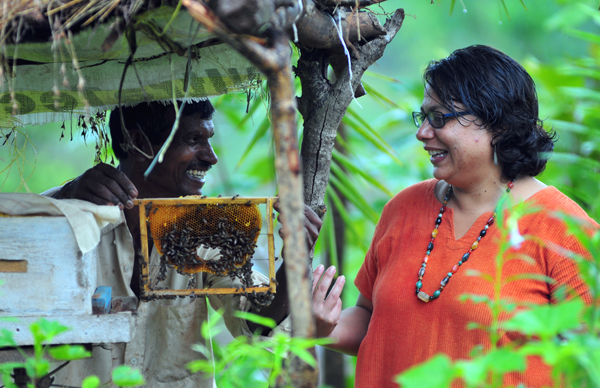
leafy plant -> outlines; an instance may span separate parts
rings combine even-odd
[[[223,388],[246,388],[275,386],[275,381],[285,381],[287,386],[291,387],[292,383],[285,374],[286,369],[285,364],[291,359],[290,355],[294,355],[301,359],[311,366],[316,366],[316,362],[312,354],[306,350],[318,345],[324,345],[332,341],[328,339],[309,339],[294,337],[281,333],[276,333],[267,340],[260,338],[256,333],[252,339],[242,336],[224,346],[220,346],[212,339],[218,332],[217,325],[222,316],[218,312],[202,323],[201,332],[206,341],[205,344],[196,344],[191,348],[204,355],[206,359],[196,360],[188,363],[187,367],[193,373],[200,371],[208,375],[214,375],[218,387]],[[275,328],[276,324],[272,319],[245,312],[237,312],[236,316],[270,328]],[[214,359],[210,355],[214,353]]]
[[[0,364],[0,378],[5,388],[17,388],[11,375],[15,370],[20,368],[24,369],[29,380],[28,387],[35,388],[40,381],[47,379],[55,371],[50,371],[50,362],[48,356],[57,361],[63,361],[67,362],[90,357],[91,353],[81,345],[63,345],[50,347],[48,344],[58,335],[70,329],[55,321],[49,321],[41,317],[39,320],[31,324],[29,329],[33,338],[33,357],[29,357],[23,350],[18,347],[12,333],[5,329],[0,329],[0,348],[7,347],[14,347],[22,356],[25,362],[8,362]],[[144,379],[140,372],[128,366],[121,366],[113,369],[112,382],[119,387],[127,387],[143,385]],[[96,388],[100,386],[100,379],[96,376],[87,376],[82,383],[82,388]]]

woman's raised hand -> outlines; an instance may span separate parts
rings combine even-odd
[[[338,325],[342,309],[342,302],[340,298],[345,282],[345,276],[339,276],[329,294],[327,294],[337,269],[333,266],[329,267],[326,272],[323,265],[319,265],[313,272],[314,277],[313,282],[313,311],[315,316],[317,331],[317,338],[328,337]]]

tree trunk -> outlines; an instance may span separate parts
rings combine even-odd
[[[387,33],[363,45],[357,45],[356,49],[359,56],[351,58],[351,71],[345,66],[333,84],[327,78],[326,73],[329,63],[342,63],[347,59],[336,54],[332,55],[327,50],[310,50],[302,49],[296,72],[301,81],[302,89],[302,96],[299,100],[299,109],[304,118],[304,133],[301,151],[304,185],[304,202],[318,212],[324,205],[324,196],[328,181],[333,147],[338,128],[349,104],[355,96],[355,92],[366,69],[382,56],[385,48],[392,40],[400,28],[404,19],[404,9],[398,9],[391,18],[387,20],[384,27]]]
[[[248,36],[234,35],[207,7],[195,0],[182,0],[191,15],[238,51],[250,61],[266,76],[271,98],[271,115],[276,153],[276,168],[279,191],[280,209],[286,220],[286,231],[284,238],[285,267],[289,294],[293,336],[308,338],[315,337],[315,326],[312,311],[311,283],[304,225],[301,171],[297,140],[297,131],[295,90],[291,70],[291,55],[288,37],[284,30],[275,28],[269,29],[266,42],[260,42]],[[318,380],[318,371],[295,357],[290,364],[290,378],[296,388],[315,388]]]

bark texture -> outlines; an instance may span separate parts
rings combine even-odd
[[[325,190],[328,184],[332,152],[337,131],[348,106],[354,97],[355,92],[366,69],[382,56],[385,48],[392,40],[400,28],[404,19],[404,10],[399,8],[384,26],[386,33],[366,43],[356,47],[358,56],[352,55],[350,73],[347,68],[339,74],[334,84],[326,76],[327,65],[332,62],[341,63],[340,57],[325,50],[314,50],[302,49],[296,72],[301,81],[302,89],[302,96],[299,100],[299,110],[304,118],[304,134],[301,152],[303,167],[304,191],[304,202],[314,208],[321,208],[324,204]]]

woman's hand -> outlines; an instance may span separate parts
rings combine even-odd
[[[345,276],[339,276],[329,294],[327,294],[337,269],[333,265],[325,271],[323,265],[319,265],[313,272],[314,277],[313,282],[313,312],[315,317],[317,330],[317,338],[328,337],[334,330],[339,322],[342,309],[342,302],[340,298],[345,282]]]

